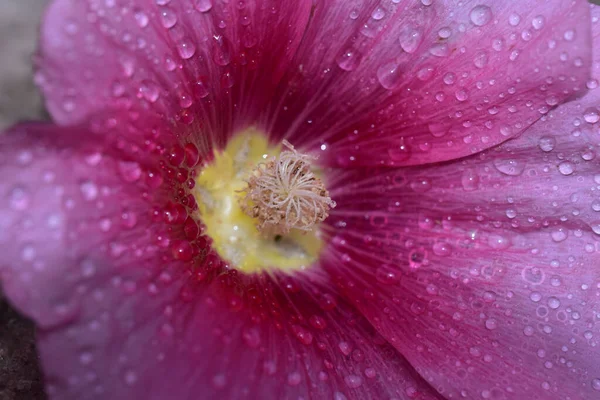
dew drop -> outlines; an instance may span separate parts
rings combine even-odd
[[[95,200],[98,197],[99,191],[98,187],[92,182],[90,181],[85,181],[80,185],[80,189],[83,196],[85,200],[91,201]]]
[[[127,183],[132,183],[141,178],[142,172],[140,165],[136,162],[124,161],[118,162],[118,169],[121,176]]]
[[[540,139],[538,144],[541,150],[545,152],[550,152],[555,148],[556,142],[555,137],[546,136],[541,138]]]
[[[390,62],[385,64],[378,68],[377,72],[377,76],[378,80],[382,87],[386,89],[392,89],[396,87],[401,81],[401,73],[400,68],[398,64],[394,62]]]
[[[195,55],[196,51],[196,47],[192,41],[187,38],[182,38],[177,44],[177,50],[180,57],[185,60],[189,59]]]
[[[212,9],[213,5],[212,0],[195,0],[195,8],[200,12],[204,13],[208,12]]]
[[[561,162],[558,166],[559,172],[563,175],[567,176],[573,174],[574,170],[574,166],[572,163],[568,161],[563,161],[565,162]]]
[[[362,379],[360,376],[354,375],[349,375],[344,378],[345,383],[348,387],[354,389],[360,387],[362,384]]]
[[[491,21],[492,17],[492,12],[489,6],[483,5],[478,5],[471,10],[470,14],[470,18],[472,23],[477,26],[483,26],[487,24]]]
[[[509,16],[509,24],[512,26],[516,26],[520,23],[521,19],[521,17],[517,14],[514,13]]]
[[[400,45],[405,52],[409,53],[413,53],[417,50],[421,43],[423,39],[423,35],[421,31],[417,29],[408,27],[401,35],[399,39]]]
[[[554,230],[551,232],[551,237],[553,241],[557,242],[561,242],[567,239],[568,235],[567,231],[563,228],[559,228]]]
[[[300,373],[296,372],[295,372],[288,374],[287,383],[291,386],[296,386],[300,384],[301,382],[301,377]]]
[[[597,108],[595,108],[591,107],[591,108],[586,109],[583,116],[585,121],[591,124],[597,123],[600,119],[600,114]]]
[[[560,306],[560,300],[557,298],[553,296],[551,297],[549,297],[547,301],[548,306],[552,309],[558,309]]]
[[[526,166],[524,162],[519,160],[513,159],[505,160],[507,159],[496,159],[494,163],[495,168],[500,172],[506,175],[513,176],[517,176],[521,175],[524,170]]]
[[[176,13],[172,10],[168,8],[165,8],[160,11],[160,17],[163,27],[168,29],[171,28],[176,25],[177,21],[177,17]]]
[[[149,20],[148,16],[145,12],[141,10],[137,10],[136,12],[135,10],[134,16],[139,27],[144,28],[148,26]]]
[[[130,370],[127,370],[124,376],[125,383],[129,385],[133,385],[137,382],[138,378],[136,373],[134,371]]]
[[[544,27],[545,23],[545,17],[541,16],[536,16],[532,21],[532,25],[536,30],[540,30]]]
[[[355,51],[350,49],[341,54],[336,61],[340,68],[346,71],[351,71],[355,69],[360,63],[361,56]]]

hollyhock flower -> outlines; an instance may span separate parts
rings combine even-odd
[[[591,399],[600,396],[600,269],[600,198],[598,81],[600,60],[598,11],[585,1],[415,0],[53,0],[44,16],[36,77],[55,123],[28,123],[11,128],[0,140],[0,230],[2,287],[13,304],[37,323],[39,350],[48,393],[51,399],[310,399]]]

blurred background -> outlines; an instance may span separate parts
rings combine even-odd
[[[19,121],[47,118],[42,106],[42,101],[33,83],[31,63],[31,58],[36,46],[40,18],[47,0],[0,0],[0,131]],[[31,322],[19,316],[4,299],[0,288],[0,400],[32,400],[45,399],[35,348],[34,331]]]

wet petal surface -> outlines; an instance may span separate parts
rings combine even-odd
[[[552,111],[522,136],[495,149],[459,162],[393,171],[383,169],[339,173],[340,191],[331,191],[339,206],[331,222],[337,235],[336,254],[348,263],[343,267],[333,263],[328,266],[329,271],[338,271],[338,284],[377,328],[439,392],[448,398],[551,399],[586,399],[596,397],[599,390],[600,366],[597,353],[600,331],[598,303],[600,272],[596,267],[599,260],[599,166],[596,154],[600,145],[600,133],[597,115],[598,81],[594,79],[587,83],[592,90],[583,98]],[[595,77],[600,76],[599,62],[595,63]],[[353,182],[347,188],[340,182]]]
[[[1,137],[0,244],[4,250],[0,271],[4,291],[16,307],[37,323],[40,354],[51,399],[197,399],[200,392],[205,398],[304,398],[361,399],[365,398],[442,399],[385,340],[376,334],[370,324],[339,297],[323,272],[288,277],[259,275],[247,276],[230,269],[209,249],[210,239],[200,235],[203,229],[188,218],[186,208],[165,205],[160,201],[169,196],[169,172],[145,171],[145,159],[126,158],[122,149],[107,146],[102,135],[79,128],[59,128],[47,125],[24,125]],[[81,137],[101,138],[103,142],[81,141]],[[175,163],[177,158],[168,153],[168,159]],[[115,124],[117,131],[126,124]]]
[[[314,15],[294,64],[279,91],[279,100],[272,104],[271,125],[274,135],[285,136],[292,142],[302,141],[307,148],[324,150],[323,160],[331,165],[346,166],[375,165],[402,166],[449,160],[472,154],[495,145],[517,135],[551,109],[585,86],[591,64],[590,56],[589,9],[586,1],[521,2],[517,5],[511,1],[379,1],[345,1],[316,2]]]
[[[153,1],[56,0],[48,8],[43,25],[36,80],[46,97],[47,106],[55,121],[64,124],[82,121],[101,109],[127,109],[148,114],[161,113],[168,120],[176,119],[188,123],[201,120],[216,135],[227,137],[241,125],[245,128],[266,106],[271,94],[299,43],[308,20],[311,1],[280,2],[271,0],[259,1],[227,2],[211,0]]]

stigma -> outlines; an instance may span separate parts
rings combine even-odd
[[[328,217],[330,209],[334,208],[336,204],[331,198],[324,184],[311,169],[311,162],[317,158],[299,152],[285,139],[282,144],[288,149],[281,152],[278,157],[274,156],[267,161],[259,163],[247,179],[247,187],[242,192],[246,194],[241,200],[242,210],[248,215],[255,219],[258,230],[265,235],[286,235],[293,229],[304,231],[312,231],[317,225]]]

